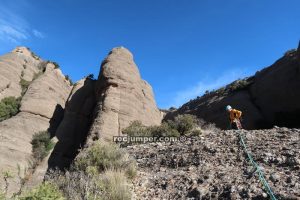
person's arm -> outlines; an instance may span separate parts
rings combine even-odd
[[[236,115],[239,119],[242,115],[242,112],[238,110],[236,110]]]

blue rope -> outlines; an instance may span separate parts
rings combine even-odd
[[[259,178],[260,181],[269,195],[271,199],[272,200],[277,200],[271,188],[264,177],[264,175],[257,163],[254,160],[252,156],[247,149],[247,147],[243,138],[243,137],[240,132],[238,132],[240,139],[240,141],[244,149],[245,154],[246,153],[249,160],[251,164],[255,167],[256,171],[254,171],[258,174]]]

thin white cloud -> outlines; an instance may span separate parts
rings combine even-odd
[[[173,106],[178,107],[190,100],[202,95],[208,90],[209,91],[216,89],[217,89],[230,83],[240,78],[245,78],[243,77],[249,76],[249,72],[246,71],[248,70],[242,70],[236,69],[227,72],[215,79],[210,79],[210,81],[206,78],[195,85],[194,86],[181,91],[178,91],[175,95],[175,97],[168,107],[169,107]]]
[[[30,24],[23,18],[25,17],[20,16],[11,10],[8,6],[2,5],[0,9],[0,43],[1,41],[7,44],[11,43],[18,44],[24,41],[29,39],[33,36],[40,39],[44,38],[44,34],[39,31],[36,29],[32,28]]]
[[[8,39],[13,42],[17,43],[17,41],[22,40],[28,39],[28,34],[27,36],[26,32],[21,31],[11,26],[7,25],[0,24],[0,35],[2,39]]]
[[[45,37],[43,33],[35,29],[32,30],[34,31],[32,31],[35,37],[43,39]]]

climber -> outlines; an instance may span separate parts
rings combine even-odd
[[[226,106],[226,110],[229,114],[230,126],[231,129],[242,129],[241,120],[242,112],[238,110],[234,109],[229,105]]]

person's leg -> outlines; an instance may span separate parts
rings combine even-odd
[[[231,128],[234,130],[237,130],[238,128],[237,123],[236,122],[232,122],[231,124]]]
[[[242,129],[242,125],[240,120],[237,120],[236,124],[237,122],[237,127],[238,129]]]

